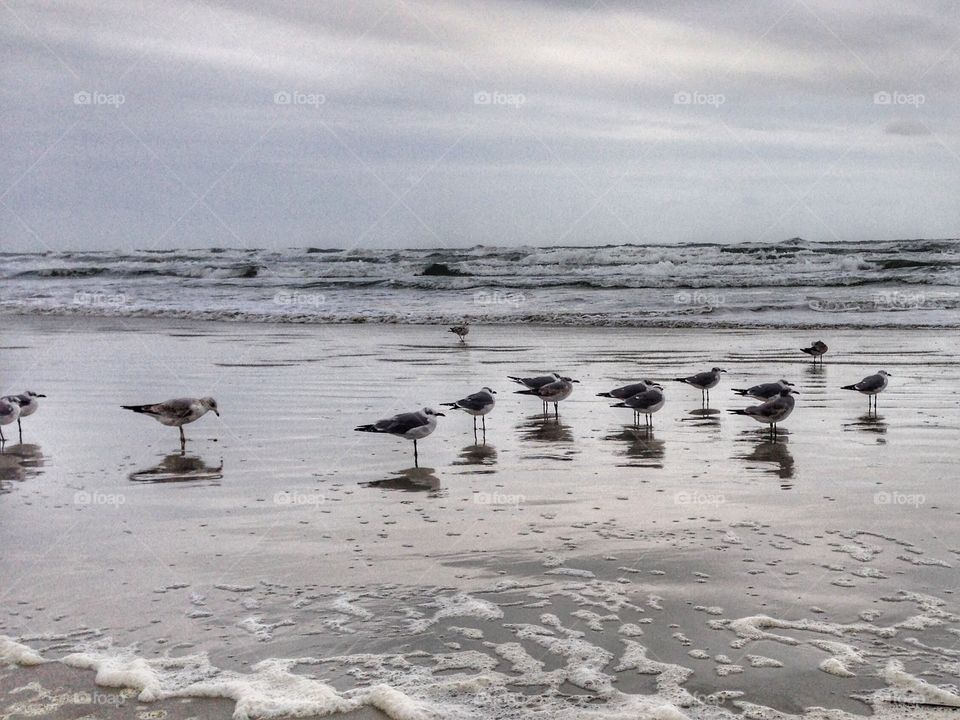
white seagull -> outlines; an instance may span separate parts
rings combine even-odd
[[[18,395],[13,395],[7,396],[1,399],[10,402],[14,402],[20,406],[20,412],[17,421],[20,440],[22,443],[22,433],[21,418],[34,414],[39,407],[38,398],[44,398],[47,396],[31,391],[26,391]]]
[[[753,406],[740,410],[729,410],[732,414],[748,416],[761,423],[768,425],[772,436],[777,434],[777,424],[787,419],[795,407],[794,395],[800,393],[789,388],[783,388],[777,396],[759,405]]]
[[[496,401],[493,396],[497,393],[489,387],[483,387],[481,390],[453,403],[441,403],[442,406],[462,410],[473,416],[474,434],[476,435],[477,426],[476,418],[481,417],[482,425],[482,429],[485,435],[485,415],[490,413],[493,409]]]
[[[873,397],[872,406],[876,410],[876,395],[885,390],[888,384],[888,379],[891,375],[882,369],[875,374],[865,377],[860,382],[850,385],[841,387],[843,389],[857,391],[868,396],[868,411],[871,405],[870,397]]]
[[[758,400],[765,401],[771,399],[780,394],[783,389],[793,387],[793,383],[781,378],[779,381],[759,384],[745,389],[732,388],[732,391],[743,397],[750,397]]]
[[[709,404],[709,390],[718,384],[720,379],[720,373],[727,373],[726,369],[715,367],[710,370],[699,373],[683,378],[674,378],[675,381],[682,382],[701,390],[702,398]]]
[[[186,441],[183,429],[183,425],[191,423],[205,415],[208,411],[212,411],[219,417],[218,405],[215,399],[211,397],[201,398],[181,398],[169,400],[160,403],[141,405],[121,406],[122,408],[138,413],[149,415],[165,426],[178,427],[180,433],[181,449],[185,446]]]
[[[392,434],[405,439],[412,440],[414,445],[415,463],[418,464],[418,454],[417,441],[428,436],[437,428],[437,417],[446,416],[442,413],[436,412],[430,408],[426,407],[420,411],[398,414],[389,418],[379,420],[375,423],[357,426],[354,431]]]
[[[13,398],[2,398],[0,401],[0,426],[11,424],[19,419],[21,409],[18,401]],[[0,443],[6,442],[1,430],[0,430]]]
[[[649,428],[653,428],[652,415],[663,407],[665,399],[661,386],[651,384],[647,389],[630,397],[619,403],[612,405],[611,407],[628,407],[634,410],[635,425],[639,425],[639,417],[642,413],[645,417],[645,425]]]

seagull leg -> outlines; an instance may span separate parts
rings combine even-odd
[[[486,427],[485,426],[485,416],[481,416],[482,425],[482,429],[485,436]]]
[[[179,428],[181,447],[185,446],[185,445],[186,440],[182,424]]]
[[[22,430],[21,421],[18,417],[17,424],[18,422],[19,441],[22,445]]]
[[[415,438],[413,442],[415,444],[414,445],[415,466],[418,467],[418,454],[417,441]]]
[[[555,418],[558,418],[558,403],[554,403]]]
[[[5,439],[3,435],[2,430],[0,430],[0,443],[4,443],[5,441]]]

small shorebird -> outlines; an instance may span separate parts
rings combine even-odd
[[[426,406],[423,410],[395,415],[368,425],[359,425],[353,429],[359,432],[385,433],[413,441],[413,464],[418,466],[420,459],[417,450],[417,440],[422,440],[437,429],[437,417],[446,417],[443,413],[435,412]]]
[[[749,397],[763,401],[769,400],[778,395],[785,388],[793,387],[793,383],[782,379],[780,381],[759,384],[745,389],[732,388],[732,391],[743,397]]]
[[[528,387],[528,389],[516,392],[515,394],[533,395],[538,397],[543,401],[545,410],[550,402],[554,404],[555,416],[558,416],[558,403],[566,399],[572,393],[573,387],[573,383],[579,383],[579,381],[570,378],[557,375],[551,382],[541,385],[536,388]]]
[[[138,413],[149,415],[165,426],[178,427],[180,434],[181,450],[185,447],[186,440],[183,429],[183,425],[191,423],[205,415],[209,411],[213,411],[219,418],[219,413],[216,400],[210,396],[201,398],[181,398],[169,400],[160,403],[141,405],[121,406],[122,408]]]
[[[628,407],[633,409],[635,425],[639,426],[639,418],[642,413],[645,417],[645,426],[652,429],[652,415],[663,407],[665,400],[661,386],[652,384],[647,389],[611,406],[612,407]]]
[[[872,403],[873,410],[876,410],[876,396],[887,388],[889,375],[885,370],[880,370],[876,374],[865,377],[860,382],[850,385],[841,387],[841,389],[857,391],[868,396],[868,412],[871,406],[871,397],[873,398]]]
[[[719,367],[715,367],[710,370],[703,372],[684,378],[675,378],[674,380],[690,385],[701,390],[702,396],[702,400],[709,404],[709,390],[717,385],[720,379],[720,373],[726,373],[727,371]]]
[[[485,415],[490,413],[493,409],[495,405],[495,391],[488,387],[483,387],[481,390],[453,403],[441,403],[442,406],[456,409],[463,410],[473,417],[473,424],[474,434],[476,437],[477,425],[477,417],[481,417],[483,434],[485,435]]]
[[[729,410],[732,414],[749,416],[758,422],[769,425],[771,437],[777,435],[777,424],[787,419],[794,409],[795,403],[794,395],[800,393],[789,388],[783,388],[777,396],[759,405],[749,407],[742,410]]]
[[[597,393],[597,397],[611,398],[624,400],[645,391],[651,386],[658,387],[662,387],[650,380],[643,380],[635,383],[616,388],[608,392]]]
[[[14,398],[4,398],[0,400],[0,426],[11,424],[19,419],[21,409],[18,401]],[[6,441],[0,429],[0,444]]]
[[[465,325],[457,325],[449,328],[449,331],[457,335],[461,343],[465,343],[465,338],[469,333],[469,326]]]
[[[828,347],[822,340],[817,340],[816,342],[812,343],[810,347],[805,348],[801,348],[801,351],[813,357],[813,362],[816,363],[819,357],[821,365],[823,361],[822,356],[828,351]]]
[[[26,391],[18,395],[13,395],[7,396],[1,399],[17,403],[21,409],[17,420],[20,442],[22,442],[22,433],[21,418],[31,415],[36,412],[39,407],[38,398],[44,398],[47,396],[31,391]]]

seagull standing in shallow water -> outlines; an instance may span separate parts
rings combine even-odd
[[[801,348],[801,351],[813,357],[813,362],[816,363],[819,357],[821,365],[823,361],[822,357],[828,350],[828,346],[823,341],[818,340],[809,347],[805,348]]]
[[[703,372],[684,378],[674,378],[675,381],[682,382],[701,390],[702,396],[702,400],[709,404],[709,390],[717,385],[720,379],[720,373],[726,373],[726,370],[715,366],[711,370]]]
[[[183,425],[191,423],[204,415],[209,411],[213,411],[219,418],[219,413],[216,400],[210,396],[201,398],[178,398],[154,404],[123,406],[120,407],[137,413],[149,415],[165,426],[178,427],[180,432],[181,450],[185,448],[186,441],[183,429]]]
[[[732,414],[749,416],[758,422],[769,425],[771,437],[777,435],[777,424],[787,419],[795,407],[794,395],[800,393],[789,388],[783,388],[777,396],[759,405],[749,407],[742,410],[729,410]]]
[[[868,412],[871,406],[871,397],[873,398],[872,403],[873,410],[876,410],[876,396],[887,388],[889,375],[885,370],[881,370],[877,373],[866,377],[859,382],[854,384],[842,387],[841,389],[857,391],[868,396]]]
[[[14,398],[4,398],[0,400],[0,426],[11,424],[19,419],[20,413],[20,406],[18,401]],[[0,429],[0,443],[4,443],[5,439]]]
[[[645,423],[646,427],[652,429],[653,425],[652,420],[652,415],[663,407],[665,400],[661,386],[652,383],[647,389],[630,397],[619,403],[615,404],[610,407],[628,407],[633,409],[635,424],[639,427],[639,417],[642,413],[645,417]]]
[[[650,387],[660,387],[659,385],[650,380],[643,380],[635,383],[616,388],[608,392],[598,393],[596,396],[616,399],[625,400],[645,391]]]
[[[44,398],[47,396],[31,391],[27,391],[18,395],[13,395],[7,396],[1,399],[10,402],[14,402],[19,405],[20,411],[17,421],[20,440],[22,443],[22,433],[21,418],[31,415],[36,412],[39,407],[38,398]]]
[[[495,391],[488,387],[481,388],[481,390],[453,403],[441,403],[442,406],[463,410],[473,417],[473,424],[474,434],[476,437],[477,425],[476,418],[481,417],[483,433],[485,437],[485,415],[491,412],[495,405]]]
[[[549,403],[553,403],[555,412],[555,417],[558,417],[558,403],[566,399],[572,392],[574,383],[579,383],[579,381],[568,377],[557,376],[556,380],[542,385],[536,389],[530,388],[514,393],[519,394],[533,395],[538,397],[543,401],[545,409]]]
[[[413,441],[414,447],[415,465],[418,465],[418,454],[417,441],[428,436],[437,428],[437,417],[446,416],[426,407],[421,411],[399,414],[389,418],[379,420],[375,423],[357,426],[354,431],[392,434]]]
[[[457,325],[449,328],[449,331],[457,335],[461,343],[465,343],[465,338],[469,333],[469,327],[466,325]]]
[[[782,379],[776,382],[758,384],[749,388],[744,389],[732,388],[732,391],[743,397],[750,397],[762,401],[770,400],[780,394],[783,389],[793,387],[793,383]]]
[[[537,390],[544,386],[557,381],[561,379],[561,376],[555,372],[547,375],[523,378],[524,377],[508,376],[508,379],[531,390]],[[546,415],[547,409],[547,403],[544,399],[543,404],[543,410]]]

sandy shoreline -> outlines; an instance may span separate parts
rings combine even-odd
[[[933,331],[835,332],[825,368],[816,371],[795,349],[811,340],[805,333],[490,326],[477,328],[464,349],[442,328],[423,326],[284,326],[92,319],[9,318],[0,355],[9,382],[49,395],[39,413],[24,422],[25,441],[0,453],[0,543],[14,551],[0,555],[0,635],[9,635],[55,659],[77,645],[127,649],[148,660],[204,653],[217,668],[243,673],[266,658],[313,658],[323,663],[297,666],[340,693],[385,682],[427,708],[487,718],[505,711],[511,676],[534,694],[530,711],[555,713],[549,691],[592,698],[605,684],[632,699],[655,692],[658,674],[638,673],[625,653],[642,645],[649,659],[691,672],[681,686],[698,701],[731,710],[744,700],[797,714],[813,704],[866,715],[872,708],[862,697],[888,686],[882,675],[893,658],[934,685],[958,682],[949,651],[960,623],[952,596],[960,554],[954,483],[960,370],[957,341]],[[729,370],[711,405],[721,410],[745,405],[728,388],[786,376],[803,392],[779,442],[770,443],[757,424],[726,414],[702,414],[697,391],[672,383],[652,434],[640,433],[595,393],[636,377],[667,379],[718,363]],[[469,418],[451,414],[421,446],[421,468],[415,470],[407,442],[352,432],[353,426],[390,413],[455,399],[486,384],[500,391],[485,443],[474,443]],[[179,458],[175,432],[117,407],[186,393],[216,395],[224,416],[189,425],[187,457]],[[531,399],[513,395],[505,375],[559,369],[582,380],[557,422],[544,422]],[[865,399],[837,388],[881,367],[894,374],[876,417],[867,417]],[[451,676],[496,689],[487,715],[438,680]],[[44,667],[44,682],[74,688],[85,676]],[[763,631],[791,639],[749,638],[761,615],[780,624]],[[229,703],[205,704],[203,713],[230,713]],[[570,645],[543,644],[546,631]],[[830,672],[833,657],[851,676]],[[661,687],[660,702],[680,702]]]

